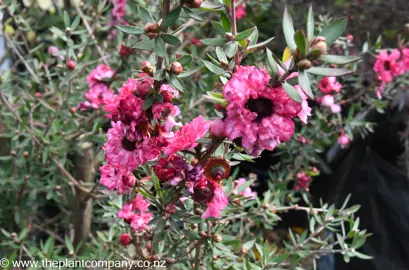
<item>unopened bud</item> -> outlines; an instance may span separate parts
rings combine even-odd
[[[325,54],[327,51],[328,47],[326,42],[326,38],[321,36],[319,36],[315,38],[311,41],[310,48],[311,50],[319,52],[319,55],[313,56],[317,57],[322,54]]]
[[[65,32],[67,35],[71,35],[71,28],[67,27],[65,30]]]
[[[145,33],[147,34],[150,39],[156,38],[159,34],[160,31],[160,27],[158,23],[156,22],[152,23],[149,23],[145,24],[144,29]]]
[[[180,75],[178,74],[182,73],[183,69],[182,65],[178,62],[173,62],[169,68],[170,72],[175,75]]]
[[[235,38],[234,35],[233,35],[230,33],[226,33],[225,38],[226,36],[226,40],[227,39],[230,41],[234,41]]]
[[[244,255],[248,253],[248,249],[247,248],[243,246],[244,247],[241,247],[240,253]]]
[[[207,238],[208,236],[206,232],[202,231],[200,231],[199,234],[201,238]]]
[[[226,61],[222,60],[220,63],[222,67],[222,68],[227,69],[229,68],[229,63]]]
[[[218,234],[214,234],[212,237],[213,240],[218,243],[222,241],[222,236]]]
[[[172,264],[176,262],[176,260],[172,258],[167,258],[165,259],[168,264]]]
[[[71,113],[74,114],[76,113],[77,109],[75,107],[71,107],[70,110]]]
[[[202,0],[193,0],[191,6],[193,8],[200,8],[202,4]]]
[[[153,73],[153,69],[152,64],[148,61],[143,61],[141,65],[141,70],[147,74],[151,75]]]
[[[303,70],[310,69],[312,66],[311,62],[307,59],[303,59],[301,60],[297,63],[297,65],[298,69]]]
[[[14,151],[12,151],[10,152],[11,156],[16,157],[17,155],[18,154]]]
[[[25,151],[24,150],[23,155],[26,159],[29,155],[29,152],[28,151]]]
[[[75,70],[76,66],[76,62],[72,60],[69,60],[66,65],[67,68],[72,71],[73,70]]]

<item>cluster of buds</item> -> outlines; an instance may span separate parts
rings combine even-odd
[[[154,39],[154,38],[158,37],[158,36],[160,32],[160,25],[156,22],[152,22],[154,23],[146,23],[144,27],[144,31],[150,39]]]
[[[143,61],[141,65],[141,70],[145,73],[149,75],[152,75],[153,73],[153,69],[152,64],[148,61]]]
[[[326,42],[326,38],[321,36],[317,36],[319,37],[315,37],[310,43],[308,56],[309,55],[310,57],[308,58],[312,58],[314,59],[319,57],[327,52],[328,46]]]
[[[200,8],[202,4],[202,0],[185,0],[184,3],[187,6],[191,8]]]

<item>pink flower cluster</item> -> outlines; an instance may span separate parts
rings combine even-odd
[[[115,23],[116,24],[122,24],[125,22],[124,18],[126,11],[126,0],[112,0],[113,4],[112,14],[113,20]]]
[[[329,108],[333,113],[337,113],[341,112],[341,107],[340,105],[335,103],[335,97],[329,94],[333,92],[338,93],[339,93],[342,88],[342,85],[337,81],[336,77],[325,77],[323,78],[322,78],[318,85],[319,90],[325,95],[316,99],[318,103]]]
[[[245,17],[246,13],[246,6],[244,2],[240,3],[238,6],[237,5],[235,10],[236,14],[236,19],[239,20],[243,19]],[[236,3],[240,1],[241,0],[235,0]]]
[[[248,153],[257,157],[264,149],[273,150],[282,142],[288,141],[292,136],[294,132],[294,123],[292,119],[297,116],[305,123],[311,111],[306,100],[307,98],[302,92],[299,86],[295,86],[303,99],[303,103],[298,103],[290,98],[281,86],[273,88],[268,85],[270,78],[265,69],[259,69],[253,66],[239,66],[236,70],[229,82],[225,86],[223,92],[224,97],[228,102],[226,109],[227,116],[224,122],[225,135],[231,140],[241,138],[241,143]]]
[[[148,227],[147,224],[152,220],[153,214],[149,212],[149,203],[144,200],[143,196],[139,195],[134,198],[134,199],[129,201],[125,203],[121,210],[117,213],[117,217],[123,219],[127,223],[136,231],[141,231],[149,228]]]
[[[297,175],[297,182],[294,188],[297,191],[301,189],[308,191],[308,189],[311,179],[310,175],[309,175],[304,172],[298,172]]]
[[[377,59],[374,65],[374,70],[377,74],[377,78],[380,83],[377,93],[377,97],[380,99],[382,94],[384,91],[386,84],[392,81],[394,77],[399,76],[403,74],[409,70],[409,48],[404,47],[401,51],[398,49],[393,49],[389,54],[387,50],[381,50],[377,56]]]
[[[114,93],[109,87],[105,80],[110,79],[114,75],[114,71],[109,67],[104,64],[99,65],[88,75],[87,80],[89,90],[85,94],[85,98],[89,100],[82,103],[78,105],[80,110],[85,110],[90,108],[97,109],[104,104],[104,101],[111,98]]]

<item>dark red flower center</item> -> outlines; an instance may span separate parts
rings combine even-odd
[[[385,61],[384,64],[384,69],[388,71],[391,69],[391,65],[390,61]]]
[[[194,188],[194,200],[200,203],[206,203],[211,201],[214,195],[214,190],[209,186],[204,187],[206,188]]]
[[[128,140],[125,136],[122,140],[122,146],[125,150],[130,151],[134,151],[136,148],[136,143],[133,141]]]
[[[274,110],[274,105],[270,99],[264,98],[260,98],[256,99],[249,99],[247,103],[246,104],[246,108],[250,110],[251,112],[255,112],[257,115],[257,119],[256,117],[255,121],[260,122],[263,118],[268,117],[272,115]]]

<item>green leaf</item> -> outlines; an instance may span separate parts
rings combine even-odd
[[[302,100],[302,99],[298,91],[291,85],[286,82],[283,82],[282,85],[283,88],[290,98],[298,102],[301,102]]]
[[[198,71],[196,68],[195,70],[191,70],[184,72],[183,72],[177,76],[179,77],[177,78],[183,78],[188,77],[192,75]]]
[[[181,41],[176,36],[169,34],[161,34],[160,36],[163,40],[165,42],[171,45],[175,46],[179,46],[181,43]]]
[[[161,70],[157,70],[154,75],[154,80],[156,81],[160,81],[164,79],[165,78],[166,72],[164,69],[159,69]]]
[[[326,43],[329,45],[336,41],[343,33],[345,31],[347,23],[347,19],[346,17],[342,17],[333,21],[322,30],[318,35],[318,36],[322,36],[326,38]]]
[[[157,193],[160,199],[161,197],[162,199],[162,191],[160,190],[161,188],[159,180],[154,171],[152,169],[151,179],[153,183],[155,190]]]
[[[153,94],[149,94],[146,98],[143,104],[143,110],[146,110],[151,107],[154,101],[154,96]]]
[[[218,75],[224,74],[226,71],[223,69],[219,67],[208,61],[204,60],[202,60],[202,61],[206,67],[208,69],[212,72]]]
[[[295,33],[292,19],[291,15],[288,10],[286,6],[285,8],[283,18],[283,29],[285,38],[287,45],[290,49],[290,50],[294,52],[296,50],[297,46],[294,40],[294,33]]]
[[[79,24],[81,19],[80,16],[77,15],[74,19],[74,20],[70,27],[72,32],[75,31]]]
[[[41,99],[38,99],[38,100],[41,104],[42,105],[46,108],[55,113],[56,111],[55,109],[51,107],[48,103]]]
[[[143,23],[155,22],[154,21],[154,20],[152,16],[148,10],[141,6],[138,6],[138,12],[141,19]]]
[[[182,66],[186,66],[190,64],[191,63],[193,59],[191,55],[184,55],[177,59],[177,60]]]
[[[255,243],[255,239],[251,240],[245,243],[243,246],[245,248],[248,250],[249,250],[253,247]]]
[[[165,56],[166,52],[165,42],[163,41],[161,37],[157,37],[156,39],[155,37],[155,45],[154,49],[156,54],[163,57]]]
[[[229,19],[225,12],[224,11],[220,13],[220,16],[221,22],[225,31],[228,32],[232,31],[231,30],[231,24]]]
[[[225,30],[223,25],[220,22],[212,21],[211,22],[217,33],[219,33],[223,35],[226,33],[226,30]]]
[[[170,76],[169,74],[169,81],[172,86],[178,90],[182,92],[184,91],[184,85],[182,81],[177,77],[176,76],[171,74]]]
[[[235,53],[236,54],[238,47],[238,46],[237,42],[233,41],[231,41],[226,44],[225,44],[223,48],[226,55],[230,58],[234,57]]]
[[[308,41],[312,40],[314,36],[314,17],[312,5],[310,5],[308,13],[307,26],[307,37]]]
[[[224,10],[224,5],[222,4],[206,1],[207,2],[203,2],[200,7],[201,10],[212,11],[220,11]]]
[[[349,56],[331,55],[323,55],[319,57],[319,59],[325,62],[329,63],[342,65],[347,64],[360,60],[362,58],[359,56]]]
[[[252,51],[260,47],[264,47],[265,46],[269,43],[275,38],[273,37],[268,39],[267,40],[257,44],[249,46],[246,51],[248,51],[246,52]]]
[[[294,35],[294,40],[297,46],[297,47],[300,51],[302,55],[304,55],[306,54],[307,46],[306,40],[304,36],[304,35],[301,30],[298,30]]]
[[[70,239],[66,234],[65,236],[65,240],[66,246],[70,253],[73,253],[74,252],[74,248],[72,243]]]
[[[206,45],[211,46],[223,46],[227,41],[227,39],[225,38],[209,38],[205,39],[202,39],[199,41]]]
[[[252,27],[254,28],[251,28],[239,33],[235,36],[235,40],[238,41],[244,40],[250,36],[253,32],[254,31],[258,28],[256,27]]]
[[[70,27],[70,18],[67,12],[68,11],[64,11],[63,20],[64,20],[64,24],[66,28]]]
[[[216,54],[219,61],[221,62],[223,61],[228,62],[228,60],[225,53],[221,48],[222,47],[216,47]]]
[[[163,20],[160,25],[160,29],[164,30],[171,26],[175,24],[175,23],[179,17],[181,11],[181,7],[177,7],[168,14],[167,14]]]
[[[304,93],[309,97],[309,98],[314,99],[314,97],[310,84],[309,78],[307,72],[304,70],[298,72],[298,78],[299,84]]]
[[[186,7],[183,8],[183,9],[188,16],[193,19],[199,21],[203,21],[203,18],[201,17],[192,10]]]
[[[143,28],[134,26],[116,26],[119,30],[125,33],[130,34],[143,34],[145,33]]]
[[[354,73],[354,71],[349,69],[341,68],[329,68],[315,67],[311,67],[311,68],[307,70],[307,72],[315,75],[330,76],[340,76],[349,74]]]
[[[351,254],[352,255],[358,257],[358,258],[366,260],[373,259],[373,257],[368,255],[363,254],[359,252],[356,251]]]

